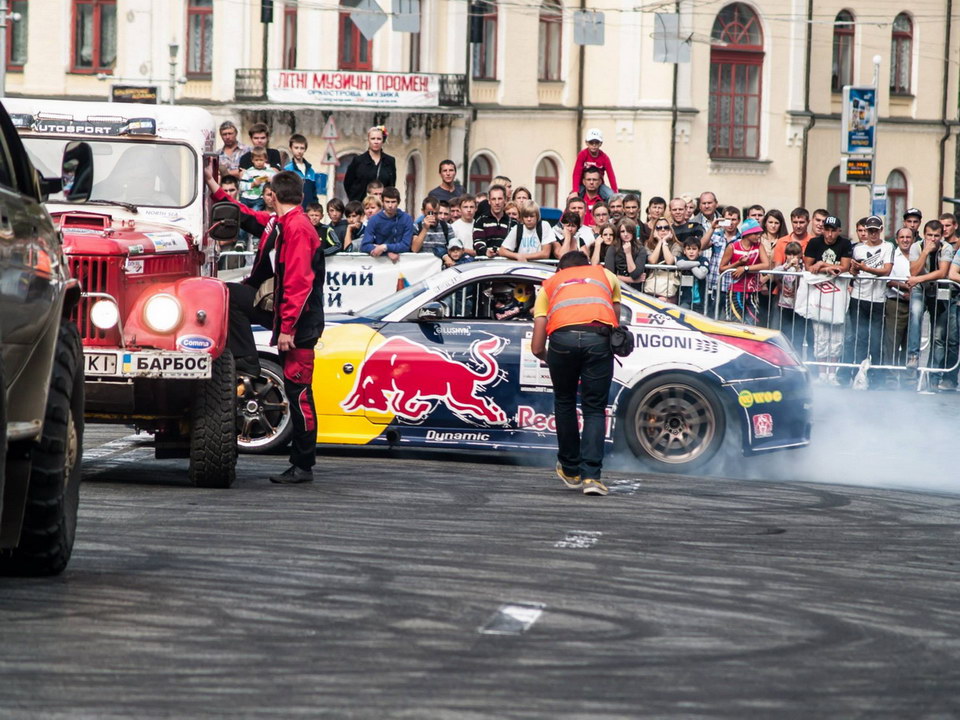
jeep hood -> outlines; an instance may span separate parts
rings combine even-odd
[[[63,246],[66,253],[73,255],[109,255],[134,256],[186,252],[194,245],[194,239],[192,234],[174,226],[122,218],[114,218],[111,214],[84,212],[65,212],[54,215],[54,221],[63,235]]]

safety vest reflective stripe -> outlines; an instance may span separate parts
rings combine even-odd
[[[562,327],[600,322],[614,327],[618,322],[614,307],[612,286],[604,270],[596,266],[577,266],[562,270],[544,282],[543,286],[548,295],[549,303],[547,314],[547,335]]]

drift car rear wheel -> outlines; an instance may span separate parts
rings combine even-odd
[[[260,357],[261,375],[254,379],[241,374],[238,378],[237,417],[237,443],[242,453],[265,454],[281,449],[288,444],[293,430],[291,420],[289,401],[285,394],[282,369],[276,362]]]
[[[682,373],[670,373],[649,379],[636,389],[628,404],[625,419],[625,434],[628,445],[634,454],[652,468],[662,472],[684,473],[700,467],[712,460],[723,445],[727,425],[724,407],[713,388],[700,378]]]
[[[192,430],[190,446],[190,463],[189,476],[192,483],[198,487],[209,488],[229,488],[235,480],[237,456],[235,410],[237,386],[234,359],[230,350],[225,350],[221,356],[214,360],[210,379],[201,383],[192,414]]]
[[[40,443],[33,451],[23,523],[18,547],[0,553],[0,573],[7,575],[45,576],[58,574],[66,567],[71,555],[75,537],[81,475],[82,444],[84,427],[84,385],[82,345],[78,330],[73,323],[64,322],[59,330]]]

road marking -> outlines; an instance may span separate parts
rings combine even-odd
[[[123,452],[131,449],[141,436],[137,434],[132,434],[121,438],[110,441],[100,446],[84,451],[83,456],[83,462],[88,463],[96,461],[101,458]]]
[[[634,495],[641,485],[641,480],[618,479],[608,483],[610,494]]]
[[[579,549],[586,549],[592,547],[597,544],[603,532],[597,531],[573,530],[567,532],[566,536],[554,544],[556,548]]]
[[[544,603],[515,603],[502,605],[478,631],[481,634],[504,635],[518,635],[527,631],[541,616],[545,607]]]

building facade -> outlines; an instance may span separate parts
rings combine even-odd
[[[713,190],[722,204],[827,207],[848,222],[869,210],[869,188],[840,183],[841,90],[845,84],[871,85],[878,76],[878,136],[874,181],[888,186],[891,222],[908,206],[921,207],[927,217],[946,208],[940,197],[956,194],[960,44],[949,40],[960,28],[960,2],[880,0],[866,9],[851,4],[789,0],[700,4],[688,0],[646,11],[624,1],[603,6],[603,45],[574,43],[579,3],[562,0],[421,0],[419,17],[389,15],[401,2],[370,5],[275,1],[270,24],[261,23],[261,0],[14,0],[10,8],[21,16],[7,27],[7,94],[106,99],[113,84],[156,86],[162,101],[207,105],[218,119],[234,119],[242,127],[262,119],[273,129],[273,145],[282,147],[292,132],[304,133],[310,142],[308,157],[318,168],[331,140],[320,136],[332,116],[340,133],[332,143],[341,174],[352,155],[365,149],[365,128],[383,123],[391,133],[385,150],[397,158],[398,184],[409,206],[436,184],[439,160],[453,158],[468,189],[484,188],[499,173],[531,189],[542,205],[561,205],[571,188],[572,166],[587,128],[600,128],[621,186],[649,197]],[[679,13],[673,48],[686,56],[680,63],[656,62],[658,14]],[[369,41],[358,28],[383,23]],[[329,164],[331,182],[339,168]]]

